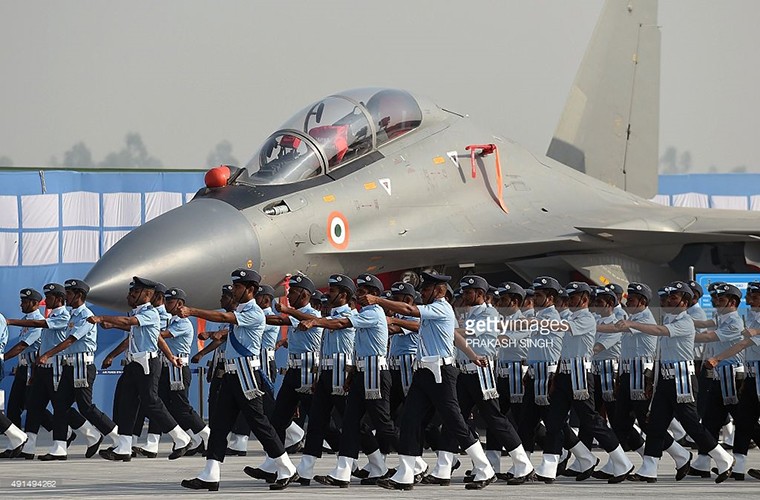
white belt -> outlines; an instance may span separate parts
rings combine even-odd
[[[438,366],[455,365],[455,357],[450,357],[434,356],[438,358],[437,362]],[[418,358],[417,363],[417,367],[423,367],[423,362]],[[424,358],[432,358],[433,356],[427,356]]]
[[[237,367],[235,363],[235,358],[230,359],[225,359],[225,373],[233,374],[237,374]],[[252,365],[254,369],[259,369],[261,366],[260,360],[255,357],[252,360]]]
[[[127,351],[126,356],[128,363],[133,361],[139,358],[143,358],[152,359],[156,358],[160,355],[158,351],[154,351],[148,352],[144,351],[143,352],[139,352],[133,353]]]
[[[301,354],[292,354],[288,356],[288,364],[287,362],[289,368],[301,368],[302,364]],[[318,366],[321,361],[318,354],[316,355],[315,364]]]
[[[377,358],[378,365],[382,371],[382,369],[387,369],[388,366],[386,356],[371,356]],[[367,365],[366,361],[367,357],[361,357],[357,359],[355,365],[359,371],[363,371]]]
[[[332,369],[334,365],[334,361],[331,355],[327,355],[331,357],[327,357],[320,359],[320,368],[325,369]],[[353,364],[351,358],[347,357],[345,363],[345,364],[349,366]]]
[[[180,360],[182,366],[187,366],[189,363],[189,356],[184,355],[176,356],[176,358]],[[168,366],[170,365],[169,360],[164,357],[163,356],[163,360],[162,360],[164,365]]]
[[[70,354],[62,355],[62,365],[73,365],[75,362],[75,357],[78,353]],[[85,353],[83,357],[86,364],[94,364],[94,353]]]
[[[458,362],[457,365],[459,369],[462,373],[468,374],[472,374],[477,373],[479,366],[472,362]]]

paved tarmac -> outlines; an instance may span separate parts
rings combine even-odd
[[[96,498],[141,499],[154,494],[165,496],[191,495],[195,498],[236,498],[258,496],[273,498],[278,494],[291,498],[379,498],[438,499],[445,495],[458,499],[516,496],[523,498],[569,499],[574,498],[610,498],[617,495],[632,497],[656,496],[708,498],[718,495],[725,498],[760,497],[760,482],[749,477],[742,482],[731,479],[717,486],[713,480],[688,478],[676,483],[672,461],[667,456],[660,461],[658,484],[645,484],[626,482],[615,486],[593,479],[578,483],[571,478],[560,478],[554,485],[536,484],[509,486],[497,481],[482,491],[467,491],[462,483],[463,470],[470,461],[462,456],[463,467],[456,471],[451,487],[419,485],[409,492],[391,492],[375,486],[361,486],[356,478],[348,490],[316,485],[306,487],[295,485],[282,492],[271,492],[263,481],[251,479],[241,471],[245,465],[260,465],[263,455],[258,442],[250,441],[248,457],[228,457],[222,467],[222,480],[220,491],[212,493],[186,490],[179,485],[181,479],[194,477],[204,466],[203,457],[185,457],[171,462],[166,458],[171,449],[171,443],[162,441],[159,455],[157,459],[137,458],[128,463],[109,462],[97,456],[90,459],[84,459],[85,446],[79,438],[69,450],[69,459],[64,462],[45,462],[14,459],[0,461],[0,498],[30,497],[65,498]],[[335,455],[326,455],[317,463],[316,474],[325,474],[335,465]],[[747,466],[760,469],[760,451],[751,450]],[[49,443],[41,436],[38,449],[44,453]],[[432,467],[434,463],[433,453],[427,452],[424,457]],[[511,463],[509,457],[502,457],[502,465],[505,471]],[[637,467],[641,461],[635,453],[628,454]],[[6,446],[7,441],[3,435],[0,439],[0,450]],[[388,464],[395,467],[398,458],[391,456]],[[26,482],[27,486],[13,486],[13,481]],[[532,459],[535,465],[541,460],[539,453]],[[604,464],[607,455],[597,452]],[[292,456],[295,462],[301,458],[299,453]]]

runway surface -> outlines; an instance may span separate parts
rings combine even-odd
[[[194,477],[204,467],[204,458],[196,456],[170,461],[166,458],[171,449],[171,442],[162,441],[158,458],[152,459],[138,457],[127,463],[113,463],[96,456],[90,459],[84,459],[85,446],[80,438],[69,449],[69,460],[57,462],[44,462],[19,459],[0,461],[0,496],[67,498],[107,497],[123,499],[144,499],[149,495],[175,496],[185,494],[198,498],[237,498],[254,495],[272,497],[277,496],[335,499],[360,497],[364,499],[383,498],[438,499],[444,496],[454,496],[458,499],[504,497],[512,494],[524,498],[568,499],[575,498],[610,498],[617,495],[630,497],[667,496],[702,498],[718,495],[729,497],[759,497],[760,483],[748,476],[742,483],[731,479],[719,485],[708,479],[687,478],[680,482],[675,482],[673,461],[667,456],[660,461],[658,482],[654,485],[628,482],[616,485],[593,479],[578,483],[571,478],[561,478],[552,485],[532,484],[512,487],[498,480],[482,491],[465,490],[461,478],[469,463],[467,457],[460,457],[464,466],[455,472],[451,486],[418,485],[411,492],[391,492],[375,486],[361,486],[356,478],[347,490],[313,484],[308,487],[293,485],[283,492],[270,492],[266,483],[248,477],[242,470],[245,465],[258,466],[264,457],[258,442],[251,440],[247,457],[228,457],[222,467],[222,480],[219,492],[197,492],[184,489],[179,484],[182,479]],[[317,474],[327,473],[335,464],[335,455],[324,455],[315,468]],[[748,468],[760,468],[760,451],[751,450],[748,459]],[[38,450],[44,453],[50,443],[41,437]],[[637,467],[642,462],[634,452],[628,455]],[[502,466],[505,471],[511,464],[510,457],[502,457]],[[435,457],[429,452],[424,455],[432,469]],[[391,455],[388,466],[397,465],[397,457]],[[603,452],[595,451],[604,464],[606,456]],[[534,465],[540,462],[540,452],[533,457]],[[4,436],[0,438],[0,446],[5,447],[7,441]],[[24,486],[13,486],[13,481],[28,483]],[[296,464],[300,457],[299,453],[292,456]]]

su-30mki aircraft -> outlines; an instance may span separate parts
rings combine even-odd
[[[546,155],[536,155],[472,122],[465,114],[442,107],[419,95],[389,88],[365,88],[336,93],[304,108],[268,137],[244,168],[221,166],[206,173],[206,184],[192,201],[133,230],[106,253],[87,275],[93,303],[123,309],[126,286],[135,274],[186,289],[194,305],[217,306],[218,290],[235,267],[257,269],[266,283],[275,284],[299,270],[322,286],[330,274],[386,273],[436,266],[452,271],[477,267],[479,273],[508,272],[529,279],[537,273],[566,276],[575,271],[595,282],[666,281],[685,274],[687,266],[695,263],[700,270],[732,268],[741,271],[760,258],[760,216],[747,212],[662,207],[649,201],[657,190],[660,42],[656,0],[610,0],[605,4]]]

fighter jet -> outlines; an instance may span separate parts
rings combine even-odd
[[[235,267],[255,268],[267,283],[276,284],[289,274],[302,271],[323,286],[330,274],[386,273],[436,267],[447,272],[511,273],[527,280],[538,273],[582,277],[597,283],[639,281],[660,283],[685,274],[690,263],[702,269],[737,269],[759,260],[760,215],[745,212],[664,207],[648,201],[657,191],[660,43],[656,0],[606,1],[546,155],[536,155],[474,123],[466,114],[442,107],[420,95],[389,88],[363,88],[336,93],[305,107],[274,131],[244,167],[219,166],[206,173],[206,183],[189,203],[169,212],[132,231],[105,254],[87,276],[93,302],[116,309],[123,308],[126,287],[133,275],[144,276],[186,289],[195,305],[211,307],[217,304],[218,290]]]

